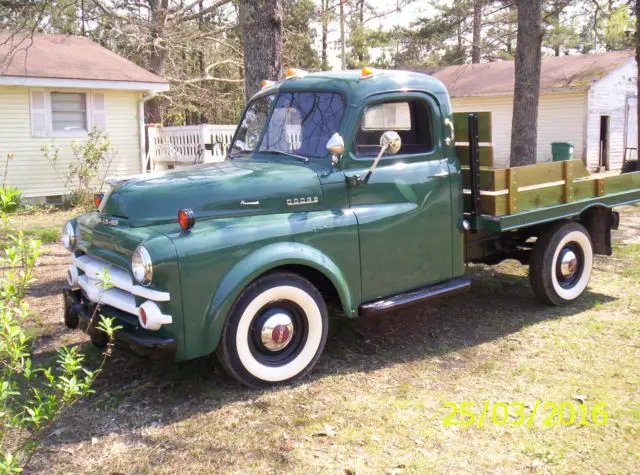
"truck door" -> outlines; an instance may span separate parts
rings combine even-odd
[[[429,95],[417,93],[388,94],[372,100],[363,108],[349,148],[349,162],[344,169],[348,178],[350,205],[357,218],[359,229],[363,302],[391,295],[452,278],[452,209],[448,161],[444,157],[439,139],[442,135],[442,121],[437,103]],[[364,177],[380,150],[379,137],[387,130],[395,130],[403,140],[398,154],[383,156],[368,183],[358,183],[354,176]]]

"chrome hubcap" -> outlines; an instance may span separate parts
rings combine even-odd
[[[271,351],[279,351],[285,348],[290,343],[293,336],[294,330],[293,322],[290,316],[285,313],[275,313],[266,320],[261,329],[261,340],[265,348]]]
[[[578,259],[575,253],[571,250],[567,250],[567,251],[563,253],[560,264],[560,271],[563,277],[567,278],[572,276],[576,271],[578,267]]]

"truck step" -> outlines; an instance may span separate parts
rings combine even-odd
[[[467,290],[472,283],[468,277],[459,277],[447,281],[406,292],[371,301],[360,306],[360,316],[367,317],[377,316],[409,306],[422,303],[429,300],[443,296]]]

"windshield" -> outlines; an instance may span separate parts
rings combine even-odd
[[[241,124],[239,125],[237,134],[234,142],[231,148],[230,155],[238,154],[244,152],[250,152],[254,151],[263,129],[272,103],[276,94],[259,98],[252,102],[246,111]]]
[[[338,130],[344,110],[344,100],[340,94],[327,92],[286,92],[279,94],[258,151],[289,153],[311,158],[323,157],[327,155],[326,144],[330,137]],[[239,128],[237,136],[231,150],[231,154],[254,151],[261,132],[264,127],[269,108],[274,99],[272,95],[255,100],[249,107]]]

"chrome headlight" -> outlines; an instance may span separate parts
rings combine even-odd
[[[133,253],[131,266],[134,279],[141,284],[146,286],[151,283],[152,277],[152,270],[153,268],[151,259],[149,254],[145,247],[139,245]]]
[[[67,250],[72,251],[75,247],[77,242],[77,238],[76,231],[73,226],[71,222],[67,222],[64,226],[62,230],[61,237],[61,241],[63,245]]]

